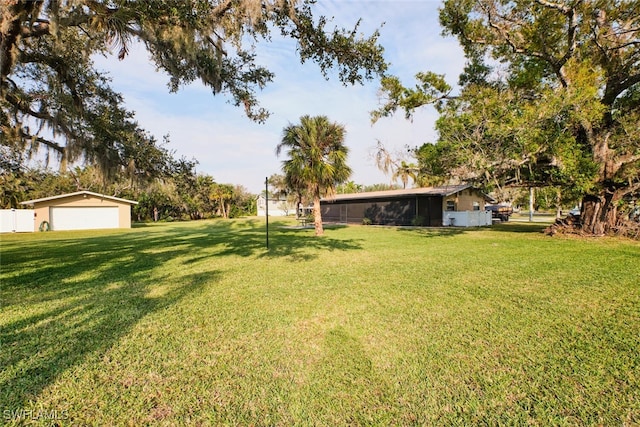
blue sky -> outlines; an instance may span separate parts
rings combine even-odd
[[[343,124],[347,131],[345,142],[350,149],[349,164],[354,172],[351,179],[360,184],[387,183],[391,180],[377,169],[371,155],[378,139],[391,151],[401,151],[405,145],[416,146],[435,139],[434,125],[437,115],[431,107],[422,108],[409,122],[401,112],[396,117],[383,119],[374,125],[370,123],[369,112],[377,107],[378,81],[367,82],[364,86],[344,86],[335,78],[325,80],[316,64],[311,62],[301,64],[295,53],[295,43],[281,39],[274,33],[272,42],[260,43],[256,51],[260,62],[275,73],[274,81],[257,95],[261,105],[272,113],[266,124],[256,124],[246,117],[243,110],[228,103],[229,99],[223,95],[214,95],[199,82],[183,88],[177,93],[169,93],[166,75],[155,70],[143,48],[135,45],[130,54],[121,62],[116,57],[96,58],[96,66],[111,76],[114,89],[123,94],[127,108],[135,112],[138,124],[162,142],[163,135],[170,134],[170,148],[176,155],[198,159],[197,171],[213,176],[217,182],[244,185],[250,192],[259,193],[264,187],[264,178],[274,173],[281,173],[282,156],[277,158],[274,150],[280,141],[284,127],[291,123],[297,124],[301,115],[326,115],[330,120]],[[333,24],[350,28],[362,17],[360,29],[367,36],[379,27],[387,61],[391,63],[389,73],[399,76],[405,84],[414,84],[413,76],[420,71],[432,71],[445,75],[448,82],[454,86],[464,65],[462,50],[455,39],[442,37],[436,13],[441,2],[434,0],[319,0],[315,7],[316,13],[335,18]]]

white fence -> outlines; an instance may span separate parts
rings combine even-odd
[[[34,225],[35,221],[34,210],[30,209],[4,209],[0,211],[0,232],[34,232]]]
[[[456,226],[463,227],[486,226],[492,224],[492,213],[489,211],[443,211],[443,226]]]

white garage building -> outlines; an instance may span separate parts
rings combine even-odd
[[[65,230],[100,229],[115,228],[131,228],[131,206],[138,202],[86,191],[72,193],[22,202],[20,204],[34,206],[35,216],[35,232],[40,229]]]

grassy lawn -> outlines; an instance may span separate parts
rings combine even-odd
[[[470,425],[640,425],[640,243],[622,240],[548,237],[539,232],[544,224],[499,224],[490,229],[407,229],[356,226],[328,228],[325,238],[314,238],[312,230],[283,228],[284,222],[271,221],[270,250],[265,250],[264,223],[256,219],[145,225],[123,231],[53,232],[1,236],[0,305],[0,424],[51,424],[51,418],[61,425]]]

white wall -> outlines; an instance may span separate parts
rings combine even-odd
[[[275,200],[269,199],[268,210],[269,216],[280,216],[295,215],[296,211],[295,204],[290,203],[285,200]],[[257,200],[257,216],[265,216],[265,202],[264,197],[259,197]]]
[[[0,232],[32,232],[35,230],[34,225],[35,221],[34,210],[28,209],[5,209],[0,211]]]
[[[455,226],[464,227],[483,226],[492,225],[492,215],[490,211],[443,211],[443,226]]]

